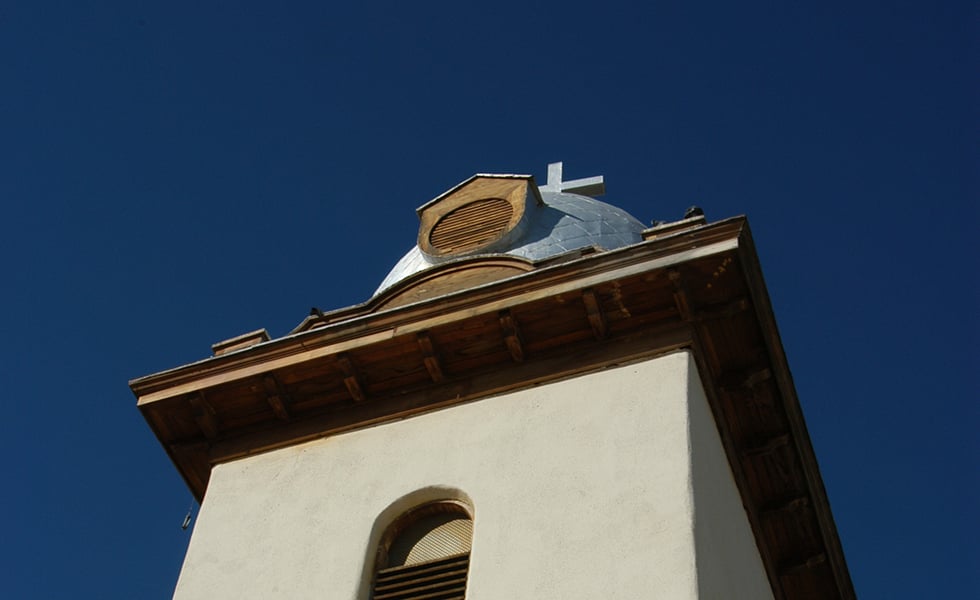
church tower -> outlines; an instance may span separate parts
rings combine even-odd
[[[602,177],[564,182],[560,163],[550,166],[546,186],[525,175],[476,175],[420,207],[417,243],[392,269],[371,299],[357,306],[309,316],[291,334],[272,340],[263,329],[216,345],[209,359],[131,381],[140,410],[202,506],[174,595],[178,600],[247,599],[409,600],[808,599],[854,598],[854,592],[773,316],[747,222],[743,216],[710,223],[696,210],[677,222],[647,225],[594,197],[603,193]]]

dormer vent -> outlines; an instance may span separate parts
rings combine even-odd
[[[506,248],[506,243],[516,232],[528,207],[529,196],[531,204],[540,204],[540,196],[531,176],[525,175],[477,175],[462,183],[418,209],[420,224],[418,247],[431,260],[453,259],[478,253],[494,253]]]
[[[511,203],[501,198],[486,198],[471,202],[448,213],[437,222],[430,232],[429,240],[433,248],[446,253],[465,252],[477,249],[494,241],[503,235],[507,230],[514,212]]]

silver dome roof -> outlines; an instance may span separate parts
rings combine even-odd
[[[544,204],[540,206],[529,203],[526,224],[519,233],[510,240],[507,248],[495,248],[489,256],[498,255],[515,256],[533,261],[537,261],[559,255],[568,251],[593,246],[606,250],[622,247],[642,241],[641,233],[645,228],[644,224],[621,209],[590,197],[564,192],[549,191],[540,187],[540,194]],[[434,261],[426,257],[416,244],[394,267],[374,293],[379,293],[411,275],[442,264],[446,261]]]

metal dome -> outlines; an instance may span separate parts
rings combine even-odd
[[[537,261],[559,255],[568,251],[594,246],[604,250],[618,248],[642,241],[641,233],[645,228],[644,224],[621,209],[587,196],[563,192],[550,191],[540,188],[543,205],[531,207],[526,216],[525,224],[515,236],[509,237],[506,248],[495,247],[487,256],[512,256]],[[416,244],[390,271],[374,294],[379,293],[411,275],[439,265],[444,265],[447,261],[436,261],[426,257]]]

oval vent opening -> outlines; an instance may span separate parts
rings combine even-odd
[[[445,253],[463,252],[481,247],[490,243],[501,237],[507,230],[513,215],[513,208],[509,201],[499,198],[487,198],[468,203],[450,212],[440,219],[431,230],[429,240],[433,248]]]

